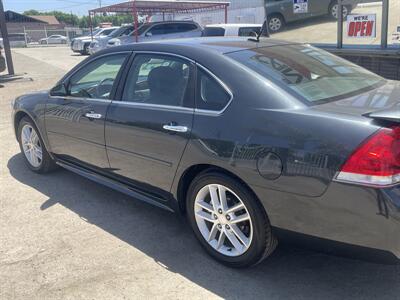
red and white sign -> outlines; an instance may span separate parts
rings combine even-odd
[[[361,15],[357,14],[358,15],[347,15],[347,37],[352,38],[376,38],[376,14]]]

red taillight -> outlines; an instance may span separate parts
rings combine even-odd
[[[342,181],[379,186],[392,185],[400,182],[400,126],[389,128],[384,128],[380,130],[360,146],[350,157],[343,166],[337,177],[337,180]]]

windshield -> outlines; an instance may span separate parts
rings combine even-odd
[[[143,34],[148,29],[153,25],[150,24],[145,24],[141,25],[138,29],[138,34],[139,36]],[[132,36],[135,35],[135,31],[133,31],[133,32],[128,35]]]
[[[110,32],[109,37],[114,38],[118,37],[123,34],[126,30],[130,28],[131,27],[126,26],[122,26],[122,27],[115,29],[111,34]]]
[[[306,45],[284,45],[252,49],[230,53],[226,54],[231,58],[277,84],[291,93],[310,103],[317,104],[321,102],[333,101],[361,93],[365,91],[371,90],[384,84],[385,80],[383,78],[347,61],[322,50]]]
[[[99,34],[102,30],[100,27],[99,29],[97,29],[92,32],[93,36],[95,36]]]

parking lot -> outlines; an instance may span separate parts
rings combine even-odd
[[[202,299],[206,298],[293,299],[400,299],[400,266],[377,264],[342,258],[281,245],[271,258],[255,268],[242,270],[236,270],[225,268],[207,256],[195,239],[186,223],[172,214],[137,201],[124,195],[63,170],[47,175],[38,175],[29,171],[25,166],[10,124],[10,103],[12,99],[23,93],[50,88],[65,72],[84,58],[74,54],[67,47],[48,47],[45,52],[40,48],[17,49],[13,51],[16,73],[26,73],[22,80],[0,84],[0,172],[0,299],[83,299],[178,298]]]

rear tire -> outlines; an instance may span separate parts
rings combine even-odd
[[[208,254],[224,265],[236,268],[249,267],[259,263],[272,254],[277,245],[277,241],[272,232],[270,224],[264,209],[251,191],[241,183],[224,174],[214,172],[201,174],[193,180],[189,188],[186,204],[188,220],[197,238]],[[212,201],[211,193],[217,201]],[[221,198],[227,200],[221,202]],[[215,206],[217,202],[221,206]]]
[[[39,132],[35,125],[31,119],[27,117],[23,117],[19,123],[17,133],[20,148],[22,153],[24,157],[24,160],[29,169],[37,173],[43,174],[54,170],[58,167],[47,151],[44,144]]]

